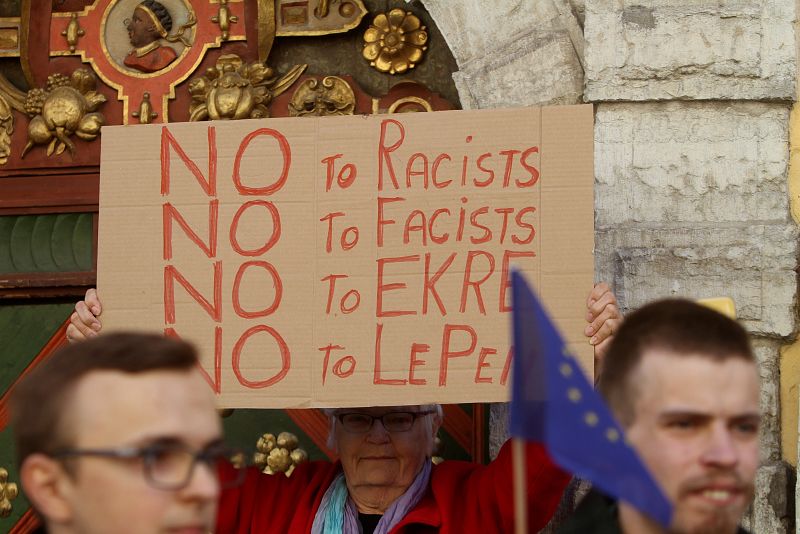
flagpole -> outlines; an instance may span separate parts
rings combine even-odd
[[[515,534],[528,534],[528,529],[527,490],[526,471],[525,443],[523,439],[517,438],[512,438],[512,449],[514,496],[515,526]]]

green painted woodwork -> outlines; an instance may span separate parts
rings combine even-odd
[[[33,232],[37,216],[22,216],[17,218],[15,223],[11,229],[10,244],[11,257],[15,272],[34,272],[38,270],[33,258],[32,247]]]
[[[72,310],[73,303],[38,303],[36,304],[0,304],[0,392],[4,393],[47,343]],[[9,471],[9,480],[19,485],[19,478],[15,463],[12,433],[9,426],[0,431],[0,465]],[[20,487],[20,494],[13,502],[12,514],[7,518],[0,518],[0,532],[8,532],[30,506]],[[0,221],[1,228],[4,221]]]
[[[31,239],[32,245],[32,253],[34,264],[40,271],[59,271],[58,267],[53,257],[50,242],[56,222],[56,217],[49,216],[47,217],[35,217],[33,232]]]
[[[73,309],[74,303],[39,303],[35,304],[0,304],[0,392],[5,392],[30,362],[40,351],[56,331],[67,318]]]
[[[53,258],[56,263],[64,268],[63,270],[72,271],[78,270],[72,247],[57,246],[62,243],[71,243],[77,216],[69,214],[65,215],[56,215],[56,219],[50,241]],[[42,242],[41,246],[46,245]]]
[[[92,270],[93,260],[93,227],[92,214],[88,213],[9,216],[0,217],[0,272],[9,273],[70,272]]]
[[[10,241],[11,233],[16,217],[9,217],[0,217],[0,273],[8,273],[16,271],[11,256],[11,250]]]
[[[80,271],[88,271],[93,269],[93,219],[92,214],[85,213],[79,215],[73,229],[72,242],[72,248],[75,260],[78,266]]]

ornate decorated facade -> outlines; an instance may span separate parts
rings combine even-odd
[[[222,0],[141,2],[137,0],[55,0],[51,2],[25,1],[0,3],[0,340],[2,347],[0,382],[0,456],[0,480],[0,531],[30,532],[36,523],[23,494],[18,489],[5,405],[15,381],[64,342],[64,331],[73,303],[95,284],[98,195],[102,126],[277,117],[424,112],[460,107],[451,76],[455,61],[424,8],[415,4],[354,0]],[[223,413],[227,434],[236,445],[249,451],[266,472],[290,475],[295,465],[309,458],[332,458],[326,445],[327,419],[317,410],[230,410]],[[439,452],[443,457],[486,460],[488,409],[477,406],[448,406]],[[129,161],[135,165],[138,154],[131,152]]]

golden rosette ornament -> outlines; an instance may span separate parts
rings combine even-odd
[[[390,74],[403,73],[412,68],[421,61],[427,46],[428,35],[425,26],[421,24],[420,19],[412,13],[397,8],[385,13],[378,14],[364,34],[364,48],[362,52],[364,58],[370,61],[370,65],[382,72],[389,72]]]

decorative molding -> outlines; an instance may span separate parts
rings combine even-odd
[[[78,13],[72,13],[66,29],[61,32],[61,35],[64,36],[71,52],[75,52],[79,39],[85,35],[85,30],[82,29],[78,20]]]
[[[230,25],[239,22],[239,18],[236,16],[231,14],[230,8],[228,6],[228,0],[219,0],[219,6],[217,14],[211,17],[211,21],[219,26],[222,39],[224,41],[228,40],[230,33]]]
[[[275,35],[280,36],[317,36],[348,32],[358,26],[363,18],[368,12],[362,0],[341,0],[334,2],[327,0],[312,0],[305,2],[299,2],[292,0],[269,0],[274,2],[276,26]],[[339,4],[335,9],[332,4]]]
[[[153,119],[157,118],[158,114],[157,112],[153,111],[153,107],[150,98],[150,92],[144,92],[138,110],[133,112],[132,116],[138,119],[141,124],[147,124],[151,123]]]

